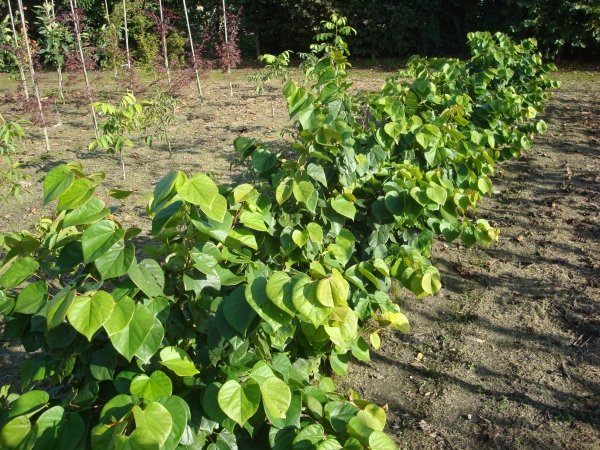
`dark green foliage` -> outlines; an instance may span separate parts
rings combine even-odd
[[[531,36],[536,37],[546,56],[553,57],[572,54],[583,56],[587,59],[591,57],[596,58],[600,55],[600,0],[590,0],[564,1],[558,0],[518,0],[519,14],[512,22],[512,26],[519,35]]]

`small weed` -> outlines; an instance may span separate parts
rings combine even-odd
[[[498,413],[502,414],[508,405],[509,403],[507,398],[503,397],[500,402],[497,406],[497,409]]]
[[[560,411],[553,416],[553,420],[557,422],[560,422],[564,424],[570,424],[574,419],[574,417],[568,412],[564,411]]]

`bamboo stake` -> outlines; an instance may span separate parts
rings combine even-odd
[[[228,60],[229,62],[229,53],[228,38],[228,34],[227,25],[225,0],[222,0],[223,10],[224,27],[225,35],[225,43],[227,44]],[[227,70],[229,83],[230,87],[230,96],[233,96],[233,91],[231,77],[231,68],[229,64],[228,65]]]
[[[63,105],[65,102],[64,92],[63,83],[62,70],[62,66],[63,65],[59,64],[57,65],[57,69],[59,88],[59,92]]]
[[[185,15],[187,26],[189,39],[191,50],[192,60],[194,64],[194,68],[196,77],[196,82],[199,95],[201,107],[203,104],[203,98],[199,75],[197,67],[193,40],[192,37],[189,19],[187,9],[186,2],[187,1],[183,0],[183,4]]]
[[[69,0],[71,9],[73,15],[73,19],[77,41],[77,43],[80,59],[82,66],[84,76],[84,80],[86,85],[86,91],[92,114],[94,131],[97,140],[99,136],[98,131],[98,125],[96,116],[95,109],[92,103],[92,99],[86,65],[85,64],[85,59],[82,47],[81,37],[80,33],[79,28],[78,18],[76,17],[74,4],[73,0]]]
[[[164,61],[167,77],[169,87],[171,87],[171,80],[169,62],[167,50],[166,36],[165,35],[164,24],[163,11],[162,0],[159,0],[159,6],[161,26],[161,34],[163,50],[164,57]]]
[[[128,33],[127,15],[126,8],[126,4],[125,0],[122,0],[124,20],[125,41],[126,45],[126,50],[127,68],[129,72],[130,78],[130,89],[133,93],[133,78],[131,68],[131,64],[129,44]]]
[[[35,74],[27,31],[25,19],[23,9],[23,5],[21,0],[17,0],[20,14],[21,21],[23,29],[23,34],[25,41],[29,63],[29,67],[30,75],[34,89],[38,105],[40,117],[42,122],[43,130],[47,152],[50,152],[50,146],[48,136],[46,123],[45,118],[43,113],[43,109],[40,97],[39,90],[38,86],[35,80]]]
[[[62,65],[57,61],[57,73],[58,79],[59,95],[63,104],[65,103],[62,75]],[[50,26],[56,19],[54,5],[54,0],[51,0],[49,4],[47,0],[45,0],[46,8],[45,12],[47,16],[50,21]],[[58,112],[58,107],[57,110]]]
[[[58,118],[58,122],[55,126],[54,124],[55,127],[62,126],[62,120],[61,115],[58,108],[58,104],[56,98],[55,99],[55,108]]]
[[[118,69],[116,59],[115,57],[114,65],[113,69],[114,73],[115,84],[116,92],[118,92],[119,88],[118,73]],[[109,10],[108,4],[107,0],[104,0],[106,18],[109,29],[112,29],[112,27]],[[118,37],[117,38],[117,47],[118,45]],[[118,36],[118,32],[117,35]]]
[[[24,93],[26,100],[30,99],[29,98],[29,94],[27,86],[27,83],[23,66],[17,57],[16,59],[20,74],[20,77],[22,82]],[[13,33],[15,48],[15,55],[16,53],[16,49],[19,47],[17,34],[13,16],[12,8],[11,5],[10,0],[7,0],[11,25]]]

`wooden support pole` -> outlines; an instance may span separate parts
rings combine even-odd
[[[7,0],[8,6],[11,25],[13,33],[15,52],[17,63],[19,70],[24,93],[26,100],[30,99],[29,98],[29,94],[28,90],[27,83],[23,66],[19,60],[17,50],[19,46],[19,43],[15,25],[10,0]]]
[[[26,46],[29,64],[30,75],[34,89],[38,105],[39,112],[42,123],[43,132],[45,140],[46,147],[46,151],[50,153],[50,147],[48,135],[47,130],[47,126],[44,115],[38,86],[35,79],[35,74],[33,62],[30,47],[25,19],[23,9],[23,5],[21,0],[18,0],[18,4],[25,43]]]
[[[227,25],[226,10],[225,0],[222,0],[223,10],[224,27],[225,37],[225,42],[227,46],[228,58],[228,63],[230,59],[229,56],[228,35]],[[231,68],[229,64],[229,62],[227,68],[228,77],[230,88],[230,96],[233,96],[233,92],[231,76]]]
[[[69,0],[72,13],[73,17],[74,26],[76,35],[76,41],[77,45],[83,72],[86,87],[86,91],[92,114],[94,131],[96,139],[99,137],[98,130],[98,125],[94,107],[92,103],[92,97],[87,73],[87,69],[85,63],[85,57],[83,51],[81,37],[79,27],[79,20],[77,16],[73,0]]]
[[[164,26],[164,22],[163,11],[162,0],[159,0],[160,21],[161,23],[161,35],[163,51],[165,68],[166,69],[168,84],[171,88],[171,80],[169,62],[168,55],[166,38],[166,34]]]
[[[126,50],[127,68],[129,73],[130,79],[130,89],[133,93],[133,76],[131,68],[131,62],[129,44],[128,29],[127,16],[126,5],[126,1],[122,0],[124,23],[125,38]]]
[[[186,1],[182,0],[184,9],[187,26],[190,46],[191,50],[192,59],[194,66],[197,87],[199,95],[200,100],[200,104],[203,105],[203,97],[198,70],[197,67],[195,51],[194,46],[188,14],[187,10]]]
[[[65,102],[62,73],[62,64],[56,60],[57,65],[56,69],[57,69],[58,84],[59,90],[59,97],[64,105]],[[49,26],[52,26],[52,23],[56,20],[54,4],[54,0],[50,0],[50,4],[47,0],[45,0],[46,8],[45,12],[48,19]],[[58,108],[56,108],[56,109],[58,113]]]

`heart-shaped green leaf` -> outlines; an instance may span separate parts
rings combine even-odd
[[[107,220],[102,220],[92,225],[84,231],[81,239],[84,262],[86,264],[93,261],[107,253],[116,242],[122,239],[125,233],[125,229],[117,229],[113,221]]]
[[[219,194],[218,188],[212,179],[205,175],[201,174],[197,174],[191,180],[187,180],[177,191],[179,195],[182,199],[200,207],[205,214],[212,219],[222,223],[225,217],[227,210],[227,202],[225,198]]]
[[[130,323],[135,311],[135,304],[130,297],[125,296],[116,302],[112,312],[108,320],[104,323],[104,327],[108,335],[110,336],[121,331]]]
[[[48,287],[45,281],[37,281],[26,286],[18,295],[14,311],[15,313],[30,314],[34,314],[40,310],[45,304],[48,299]]]
[[[44,205],[59,197],[71,187],[75,179],[75,175],[71,171],[69,167],[65,165],[59,165],[51,170],[45,177],[43,186],[44,196]]]
[[[332,309],[321,304],[317,299],[316,290],[317,292],[317,282],[312,282],[310,278],[304,274],[297,274],[292,280],[292,300],[295,307],[302,316],[313,324],[314,327],[317,328],[326,321]]]
[[[72,286],[68,285],[56,294],[48,303],[46,314],[47,329],[50,330],[58,326],[63,322],[76,295],[76,291],[72,290]]]
[[[269,414],[273,417],[282,419],[286,417],[286,413],[290,407],[291,401],[291,392],[287,383],[273,375],[264,379],[260,384],[260,388],[264,405]]]
[[[135,377],[132,381],[130,387],[131,394],[136,397],[145,399],[149,401],[155,401],[162,396],[169,396],[172,392],[172,383],[169,377],[163,372],[159,370],[155,370],[151,375],[141,374]]]
[[[60,198],[57,207],[57,211],[69,210],[81,207],[87,203],[92,197],[95,191],[95,187],[93,187],[91,181],[85,178],[78,178],[73,181],[71,186],[67,191],[60,195]]]
[[[341,195],[335,196],[335,198],[331,200],[331,207],[339,214],[352,220],[354,219],[356,212],[356,208],[354,204]]]
[[[199,372],[189,355],[182,349],[174,346],[166,347],[161,350],[160,355],[161,360],[160,363],[180,376],[193,376]]]
[[[39,263],[34,259],[29,257],[25,257],[17,260],[0,278],[0,284],[6,289],[13,289],[32,276],[39,267]]]
[[[142,345],[144,341],[153,328],[154,322],[154,314],[145,306],[138,303],[135,308],[133,316],[129,324],[120,331],[113,334],[110,339],[115,349],[130,362],[136,352]]]
[[[111,295],[104,291],[98,291],[91,296],[85,295],[76,297],[73,302],[67,314],[67,318],[73,327],[90,341],[95,333],[111,316],[115,303]]]
[[[122,240],[118,240],[107,252],[94,261],[95,265],[103,280],[119,277],[127,273],[132,264],[135,259],[135,249],[133,243],[129,243],[126,247]]]
[[[289,276],[284,272],[274,272],[267,282],[266,291],[268,298],[280,309],[293,316],[296,310],[293,304],[292,295],[292,284]]]
[[[261,400],[261,391],[257,382],[252,379],[248,379],[242,384],[234,380],[230,380],[223,384],[219,390],[218,397],[218,404],[225,414],[242,427],[257,411]]]

